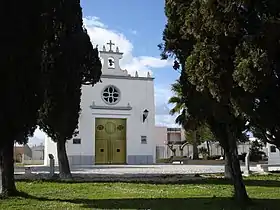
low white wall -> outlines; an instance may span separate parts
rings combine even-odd
[[[280,164],[280,151],[275,147],[276,146],[268,143],[267,144],[267,148],[268,160],[268,164]]]

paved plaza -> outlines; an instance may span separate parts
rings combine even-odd
[[[148,175],[179,174],[201,174],[216,173],[220,173],[224,172],[224,165],[105,165],[100,166],[94,165],[92,166],[71,166],[71,170],[73,174],[91,174],[120,175],[124,174],[125,175]],[[31,171],[34,173],[49,173],[49,166],[31,166]],[[20,174],[24,173],[24,167],[15,167],[15,174]],[[253,166],[249,169],[254,172],[259,172],[260,170],[255,166]],[[269,169],[272,170],[280,170],[277,168]],[[56,167],[55,171],[58,172],[58,167]],[[242,165],[242,170],[246,169]]]

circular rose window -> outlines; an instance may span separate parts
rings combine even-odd
[[[120,93],[119,89],[114,86],[110,85],[111,86],[108,86],[103,90],[102,95],[102,99],[103,99],[105,103],[112,105],[118,103],[120,99]]]

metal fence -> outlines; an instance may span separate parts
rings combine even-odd
[[[174,154],[172,152],[167,145],[159,145],[157,146],[156,147],[156,157],[157,159],[161,159],[168,158]],[[210,142],[209,145],[209,150],[210,156],[221,155],[223,155],[223,150],[221,146],[218,143],[214,142]],[[248,143],[238,144],[238,154],[246,153],[249,152],[250,144]],[[191,144],[187,144],[183,149],[183,156],[192,157],[193,155],[193,147]],[[173,145],[176,150],[176,156],[181,156],[181,152],[179,148],[181,146],[177,145]],[[206,143],[202,143],[204,144],[198,146],[198,148],[205,147],[203,148],[207,148],[207,147]],[[264,147],[263,151],[266,152],[266,150]]]

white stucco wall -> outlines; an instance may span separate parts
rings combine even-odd
[[[36,147],[31,147],[32,153],[32,160],[43,160],[44,158],[44,146],[34,146]]]
[[[57,163],[57,154],[56,143],[53,142],[50,137],[46,136],[45,137],[45,146],[44,161],[44,165],[49,165],[50,161],[49,160],[49,154],[53,154],[54,157],[56,161],[56,165]]]
[[[167,138],[167,127],[161,126],[156,126],[155,129],[155,144],[158,146],[162,146],[166,144]]]
[[[163,126],[157,126],[156,125],[154,134],[155,138],[156,152],[156,158],[158,159],[162,158],[166,158],[167,156],[167,151],[168,149],[166,144],[167,140],[167,127]]]
[[[280,153],[279,151],[274,145],[267,143],[267,152],[268,160],[268,164],[280,164]],[[273,151],[273,147],[274,147],[276,151],[274,153]]]

